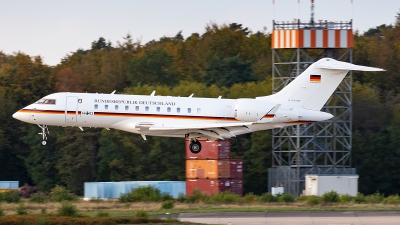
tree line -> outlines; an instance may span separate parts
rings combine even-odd
[[[118,93],[136,94],[149,94],[155,89],[159,95],[187,96],[193,93],[199,97],[216,97],[231,98],[263,96],[271,94],[271,74],[272,70],[271,35],[267,30],[253,32],[238,23],[225,25],[208,24],[202,34],[194,33],[185,38],[179,31],[174,37],[162,37],[144,44],[135,40],[128,33],[120,43],[112,44],[102,37],[92,42],[91,49],[79,49],[65,56],[58,65],[52,67],[44,64],[40,56],[30,56],[20,52],[11,55],[0,52],[0,108],[0,121],[3,125],[0,130],[0,180],[17,180],[34,185],[40,190],[47,192],[57,185],[62,185],[77,194],[83,194],[83,183],[91,181],[159,180],[185,180],[185,151],[184,139],[151,137],[145,142],[141,136],[122,131],[88,128],[83,132],[76,128],[66,128],[50,127],[49,145],[43,148],[40,144],[39,127],[12,119],[12,113],[50,93],[66,91],[73,92],[111,93],[114,89]],[[367,195],[378,191],[388,195],[400,192],[400,169],[397,165],[400,160],[400,84],[400,20],[398,15],[396,24],[374,28],[363,34],[354,33],[354,64],[386,68],[385,74],[354,72],[353,103],[353,139],[352,162],[360,176],[359,191]],[[268,169],[271,165],[271,131],[261,131],[232,138],[232,157],[243,159],[245,167],[244,176],[245,192],[263,193],[268,191]]]

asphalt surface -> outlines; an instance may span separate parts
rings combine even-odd
[[[321,224],[334,225],[400,225],[400,211],[326,211],[322,212],[316,211],[305,212],[241,212],[233,213],[235,212],[217,213],[182,213],[177,216],[180,221],[194,222],[198,223],[211,224],[250,225],[259,225],[263,224],[274,225],[317,225]]]

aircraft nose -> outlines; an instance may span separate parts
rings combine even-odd
[[[18,114],[20,113],[17,112],[13,114],[13,118],[18,119]]]
[[[24,121],[24,117],[23,119],[24,115],[25,114],[18,111],[13,114],[13,118],[17,119],[21,121]]]

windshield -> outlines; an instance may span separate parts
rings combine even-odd
[[[36,102],[33,104],[42,104],[43,103],[45,99],[41,99]]]
[[[41,99],[36,102],[33,104],[56,104],[56,100],[54,99]]]

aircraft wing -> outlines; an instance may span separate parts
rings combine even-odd
[[[159,125],[155,124],[149,127],[150,132],[151,131],[156,131],[175,130],[179,130],[183,129],[187,130],[194,129],[207,129],[218,128],[235,127],[252,125],[254,123],[252,122],[244,122],[242,123],[226,123],[206,124],[187,124],[163,125]]]
[[[199,123],[173,124],[169,123],[167,124],[159,123],[155,121],[144,122],[128,121],[122,121],[110,127],[112,128],[140,134],[143,136],[147,135],[154,136],[185,137],[188,133],[190,138],[207,138],[210,140],[223,139],[233,137],[240,134],[252,132],[251,131],[248,126],[253,125],[253,122],[241,122],[213,123]]]
[[[206,138],[211,141],[228,138],[235,137],[236,135],[251,132],[251,130],[246,126],[254,124],[251,122],[243,122],[239,123],[216,123],[212,124],[208,123],[190,124],[158,124],[140,123],[135,125],[135,129],[143,135],[173,136],[182,137],[188,134],[190,138]]]

